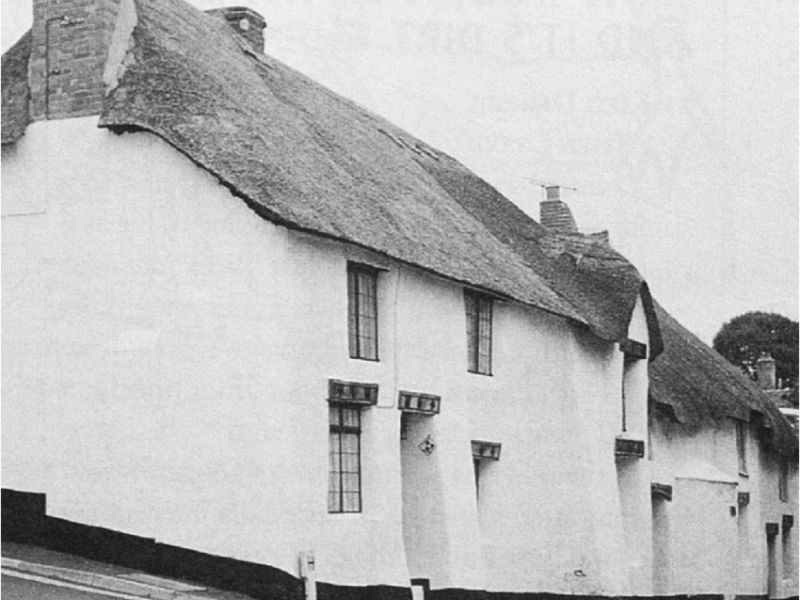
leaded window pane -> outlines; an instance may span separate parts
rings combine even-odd
[[[357,310],[358,306],[357,299],[357,274],[352,271],[348,271],[348,324],[349,346],[350,357],[354,357],[358,356],[358,321]]]
[[[366,268],[350,265],[348,269],[348,310],[349,348],[351,357],[377,360],[378,356],[377,321],[377,273]]]
[[[465,291],[465,301],[468,365],[468,371],[483,374],[491,374],[492,319],[492,300],[471,291]]]
[[[341,512],[361,512],[361,499],[359,493],[345,492],[343,495],[343,508]]]
[[[482,373],[491,373],[491,345],[492,341],[491,337],[492,327],[492,305],[490,300],[482,298],[479,301],[479,315],[478,319],[479,333],[478,368],[477,370]]]
[[[471,371],[478,371],[478,363],[477,359],[478,353],[478,321],[477,300],[475,296],[471,295],[465,295],[465,302],[467,326],[468,369]]]
[[[360,409],[356,407],[351,408],[349,407],[341,407],[341,425],[348,427],[360,427]]]
[[[330,452],[328,507],[328,512],[360,512],[361,507],[360,429],[360,407],[341,404],[329,404],[329,454]]]

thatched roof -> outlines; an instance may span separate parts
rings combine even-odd
[[[656,312],[664,342],[664,352],[649,365],[650,387],[650,396],[656,403],[667,407],[676,420],[688,428],[698,428],[710,422],[718,422],[729,417],[754,422],[768,432],[768,440],[772,448],[784,454],[796,454],[798,447],[797,437],[790,425],[770,399],[750,379],[718,353],[685,328],[662,307],[655,302]]]
[[[204,14],[180,0],[135,0],[138,18],[124,72],[105,100],[99,124],[117,131],[142,129],[155,133],[212,174],[261,216],[278,224],[355,244],[463,283],[558,314],[608,340],[624,340],[636,299],[642,297],[650,332],[650,359],[660,355],[662,323],[666,353],[651,365],[651,394],[656,402],[671,409],[678,420],[688,424],[734,416],[740,418],[762,415],[779,447],[796,447],[796,438],[784,429],[785,421],[750,382],[652,301],[646,284],[633,266],[598,236],[558,233],[544,228],[463,165],[379,117],[328,90],[276,60],[256,52],[217,15]],[[27,64],[30,53],[29,33],[2,57],[2,142],[11,144],[20,138],[29,122]]]
[[[356,244],[449,278],[556,314],[588,327],[603,339],[622,340],[643,281],[631,264],[603,244],[582,242],[582,251],[552,252],[562,243],[490,186],[455,160],[268,56],[254,52],[219,16],[204,14],[180,0],[136,0],[138,23],[118,86],[107,95],[99,125],[117,130],[141,128],[157,134],[215,176],[263,217],[279,224]]]
[[[29,30],[22,38],[3,55],[0,74],[2,81],[2,90],[1,135],[3,144],[15,142],[21,137],[30,121],[29,108],[30,90],[28,80],[28,64],[31,53],[32,36]]]

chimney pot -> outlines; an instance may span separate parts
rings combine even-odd
[[[560,186],[545,186],[546,194],[546,199],[540,203],[540,223],[547,228],[560,233],[578,233],[578,229],[568,205],[560,199]]]
[[[758,385],[763,390],[772,390],[776,388],[776,373],[775,360],[768,354],[762,354],[756,361],[756,370],[758,377]]]
[[[221,15],[232,29],[239,35],[249,43],[252,48],[258,52],[263,52],[264,46],[264,36],[263,31],[266,27],[266,22],[262,15],[248,7],[238,6],[207,10],[206,13],[214,15]]]

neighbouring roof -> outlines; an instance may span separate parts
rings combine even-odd
[[[773,449],[786,454],[796,454],[798,449],[798,439],[790,424],[768,397],[747,377],[737,368],[684,327],[656,302],[654,304],[664,343],[664,352],[649,365],[650,395],[656,403],[670,407],[675,418],[684,425],[691,427],[728,418],[734,418],[748,421],[752,420],[752,412],[757,414],[759,423],[769,431],[769,440]]]
[[[772,389],[764,390],[764,392],[778,408],[796,408],[798,399],[798,390],[797,385],[795,385],[786,389]]]
[[[218,15],[206,15],[181,0],[135,0],[138,18],[124,72],[104,103],[99,125],[114,129],[142,128],[157,134],[215,176],[265,218],[286,226],[353,243],[447,277],[548,311],[589,327],[599,338],[623,340],[644,281],[634,267],[600,239],[581,236],[564,236],[549,232],[459,162],[268,56],[253,51]],[[24,73],[3,74],[3,142],[13,142],[22,135],[27,118]],[[658,331],[647,294],[643,294],[651,328],[652,356],[660,350]],[[5,126],[6,103],[9,109],[20,127]],[[24,63],[25,49],[16,47],[8,52]]]

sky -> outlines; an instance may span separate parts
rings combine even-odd
[[[537,220],[543,183],[560,185],[582,231],[610,230],[611,243],[639,268],[657,301],[709,344],[720,327],[736,315],[753,310],[776,312],[798,320],[798,7],[796,1],[688,0],[249,0],[267,21],[265,52],[380,115],[461,161]],[[0,0],[0,43],[4,52],[31,25],[31,1]],[[192,0],[202,10],[227,5],[216,0]]]

